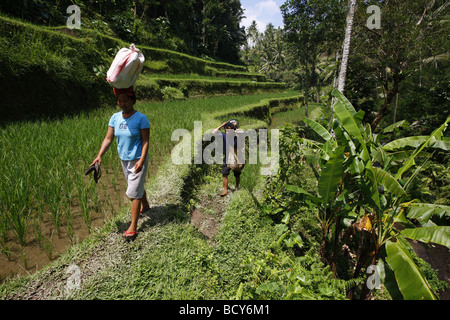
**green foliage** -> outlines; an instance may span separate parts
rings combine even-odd
[[[317,122],[310,120],[305,120],[320,138],[317,142],[298,136],[291,136],[297,143],[297,157],[304,157],[314,165],[320,165],[317,190],[310,192],[298,185],[286,185],[285,189],[294,193],[302,205],[314,208],[322,231],[322,238],[320,251],[322,262],[330,265],[333,272],[338,275],[340,249],[343,245],[354,246],[351,241],[345,240],[349,233],[358,230],[359,246],[355,270],[353,277],[359,277],[359,271],[371,264],[375,264],[379,258],[386,259],[398,278],[410,279],[414,275],[414,283],[426,292],[432,292],[421,271],[405,274],[401,266],[407,256],[399,253],[405,252],[404,246],[397,240],[404,236],[426,242],[433,242],[445,245],[449,245],[448,226],[430,226],[428,218],[434,214],[446,215],[450,212],[446,206],[427,205],[420,210],[410,202],[404,203],[408,199],[406,191],[416,173],[409,174],[409,170],[415,165],[415,160],[424,149],[430,150],[434,148],[447,150],[444,134],[449,119],[428,137],[420,137],[419,141],[413,145],[413,151],[398,155],[399,148],[408,148],[417,138],[403,138],[381,146],[380,141],[404,123],[395,124],[376,136],[372,135],[369,127],[362,126],[363,112],[357,112],[345,97],[335,90],[334,94],[339,100],[333,107],[335,119],[328,130]],[[410,298],[408,289],[399,284],[399,288],[405,298]],[[407,219],[420,218],[421,227],[417,228]],[[399,233],[394,223],[402,222],[407,228]],[[313,148],[318,154],[308,156],[303,150]],[[362,241],[367,235],[371,235],[366,241],[371,244],[365,248]],[[387,245],[387,257],[382,253]],[[371,257],[365,252],[374,250]],[[435,298],[434,293],[424,297]],[[409,215],[408,211],[410,207],[415,208]],[[412,270],[418,270],[415,265],[411,265]],[[290,207],[288,199],[286,207]],[[420,166],[414,171],[419,172]],[[412,261],[408,258],[408,265]],[[396,149],[390,147],[397,145]],[[280,164],[285,165],[281,160]]]
[[[164,100],[180,100],[185,99],[185,97],[182,91],[176,88],[170,87],[171,86],[167,86],[162,89],[161,90]]]
[[[82,110],[115,104],[114,97],[110,86],[104,81],[107,69],[119,49],[129,45],[122,41],[89,29],[73,30],[69,31],[64,28],[52,28],[36,26],[1,16],[2,26],[0,33],[0,62],[1,85],[5,88],[6,101],[14,101],[15,107],[9,109],[1,121],[42,118],[48,116],[59,116],[76,113]],[[186,97],[192,89],[192,96],[234,93],[255,93],[267,89],[275,92],[285,87],[281,84],[265,83],[222,81],[217,82],[196,80],[192,81],[164,80],[148,80],[142,75],[136,85],[140,97],[151,100],[160,100],[164,98],[160,88],[172,87],[182,91]],[[246,67],[205,60],[169,50],[139,46],[146,58],[144,72],[169,72],[206,74],[208,68],[216,70],[224,75],[246,77]],[[23,88],[27,89],[27,94],[23,94]],[[252,73],[248,77],[255,77]]]
[[[450,206],[450,168],[445,163],[445,158],[443,163],[440,161],[436,161],[428,160],[422,167],[422,171],[418,174],[416,179],[411,184],[410,190],[412,198],[417,198],[422,202],[439,204]]]
[[[411,124],[417,124],[411,128],[411,135],[420,134],[429,134],[444,121],[450,115],[447,106],[449,99],[448,95],[450,82],[448,74],[449,66],[449,62],[442,61],[432,65],[424,64],[422,72],[413,76],[400,88],[401,92],[399,97],[399,101],[397,117],[398,120],[404,119],[408,120]],[[415,110],[423,110],[419,114]]]
[[[405,300],[435,300],[436,298],[435,294],[430,290],[429,286],[420,270],[414,262],[411,256],[407,250],[397,242],[388,241],[386,244],[387,261],[394,271],[396,275],[396,280]]]
[[[227,95],[250,94],[268,92],[279,92],[285,89],[284,84],[267,82],[261,83],[246,81],[232,81],[222,80],[173,78],[169,77],[165,78],[146,77],[142,74],[136,83],[136,90],[142,91],[144,99],[155,100],[164,96],[152,93],[157,89],[156,84],[159,88],[172,87],[184,93],[184,95],[190,98],[210,96],[213,95]],[[150,95],[146,94],[148,84],[153,88],[149,91]]]
[[[343,34],[341,31],[345,20],[345,9],[340,1],[327,0],[327,1],[312,0],[308,1],[300,0],[288,0],[280,7],[285,25],[284,29],[286,36],[288,51],[294,55],[294,66],[298,68],[302,68],[304,72],[303,86],[305,91],[306,106],[310,95],[310,89],[317,83],[316,76],[317,57],[320,53],[329,51],[325,49],[326,44],[336,40],[342,38]]]
[[[244,287],[251,292],[251,298],[255,299],[272,300],[270,299],[283,300],[338,300],[345,299],[345,282],[334,279],[328,267],[324,267],[313,251],[309,251],[304,255],[300,257],[291,257],[282,252],[280,255],[266,251],[265,256],[259,259],[251,257],[245,262],[244,267],[252,269],[252,281]]]
[[[445,14],[446,1],[435,1],[419,0],[414,2],[398,0],[388,2],[379,0],[369,3],[379,6],[382,12],[381,23],[381,28],[368,31],[366,24],[368,18],[365,5],[358,5],[354,26],[354,35],[352,39],[352,51],[349,64],[350,73],[348,78],[349,82],[347,88],[349,98],[356,107],[366,112],[366,120],[371,122],[373,132],[385,117],[391,123],[402,119],[406,119],[411,122],[420,121],[422,129],[429,130],[424,135],[430,132],[445,121],[448,116],[445,111],[441,112],[434,112],[438,110],[449,109],[443,106],[447,104],[445,91],[448,66],[448,61],[441,64],[442,70],[435,70],[439,62],[426,64],[425,61],[433,61],[432,57],[439,56],[447,52],[446,39],[448,32],[447,18]],[[398,93],[398,99],[397,118],[393,122],[393,112]]]
[[[139,1],[125,0],[103,1],[84,0],[74,3],[81,9],[81,27],[94,29],[100,32],[120,39],[126,42],[131,42],[183,52],[198,56],[208,56],[233,63],[239,63],[238,51],[245,38],[244,33],[239,24],[243,16],[243,12],[240,2],[228,0],[219,2],[210,0],[202,2],[200,6],[194,1],[188,1],[174,0],[166,3],[150,0]],[[30,0],[23,3],[10,0],[5,0],[0,5],[0,11],[17,18],[21,18],[36,24],[51,26],[58,26],[65,25],[68,17],[66,11],[68,6],[75,2],[67,0],[48,2],[37,0]]]
[[[104,53],[100,53],[92,43],[66,36],[58,32],[44,29],[21,23],[1,16],[2,26],[0,33],[0,69],[1,77],[0,84],[5,90],[5,98],[10,104],[14,104],[14,108],[9,107],[1,122],[10,120],[38,118],[44,116],[60,115],[98,107],[112,99],[107,95],[108,85],[94,73],[98,71],[98,66],[106,64],[108,57]],[[1,108],[5,110],[7,106],[3,104]],[[25,87],[28,93],[22,92]]]

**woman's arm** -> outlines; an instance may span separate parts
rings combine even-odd
[[[212,131],[212,133],[213,135],[218,133],[220,130],[227,122],[225,122]]]
[[[99,152],[97,156],[92,163],[91,166],[98,162],[100,166],[102,157],[104,155],[109,148],[114,139],[114,128],[109,126],[105,137],[101,145]]]
[[[142,144],[142,151],[141,156],[138,162],[136,163],[135,168],[135,173],[137,173],[141,171],[143,167],[148,153],[149,143],[149,134],[150,130],[149,128],[147,129],[142,129],[140,130],[141,134]]]

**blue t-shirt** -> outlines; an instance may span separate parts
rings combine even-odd
[[[123,118],[121,110],[120,112],[113,114],[109,122],[110,127],[114,128],[114,134],[117,139],[117,148],[120,159],[128,161],[139,159],[141,158],[142,148],[141,129],[150,129],[150,124],[147,116],[137,111],[129,118]]]

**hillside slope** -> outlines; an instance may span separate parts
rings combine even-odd
[[[1,121],[32,119],[73,113],[115,103],[111,87],[105,80],[107,71],[116,53],[120,48],[129,46],[130,44],[89,29],[71,30],[64,28],[54,28],[37,26],[0,15],[1,26],[0,33],[0,85],[4,90],[4,99],[11,104]],[[192,74],[217,78],[218,81],[198,79],[189,82],[172,77],[171,79],[141,77],[136,85],[140,98],[155,100],[167,98],[163,90],[167,87],[174,87],[183,92],[184,97],[190,97],[189,91],[195,91],[194,97],[201,95],[255,93],[261,90],[284,90],[284,84],[267,82],[264,76],[248,73],[246,67],[205,60],[173,51],[137,45],[146,57],[143,74],[185,74]],[[236,79],[242,80],[245,91],[234,89],[241,86]],[[6,107],[3,103],[0,110],[5,111]],[[234,81],[225,79],[233,77]]]

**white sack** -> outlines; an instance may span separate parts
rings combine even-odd
[[[111,83],[114,88],[121,89],[125,89],[133,86],[137,79],[143,67],[145,59],[143,55],[140,50],[136,48],[134,44],[130,44],[130,48],[122,48],[116,55],[114,60],[107,73],[107,81]]]

